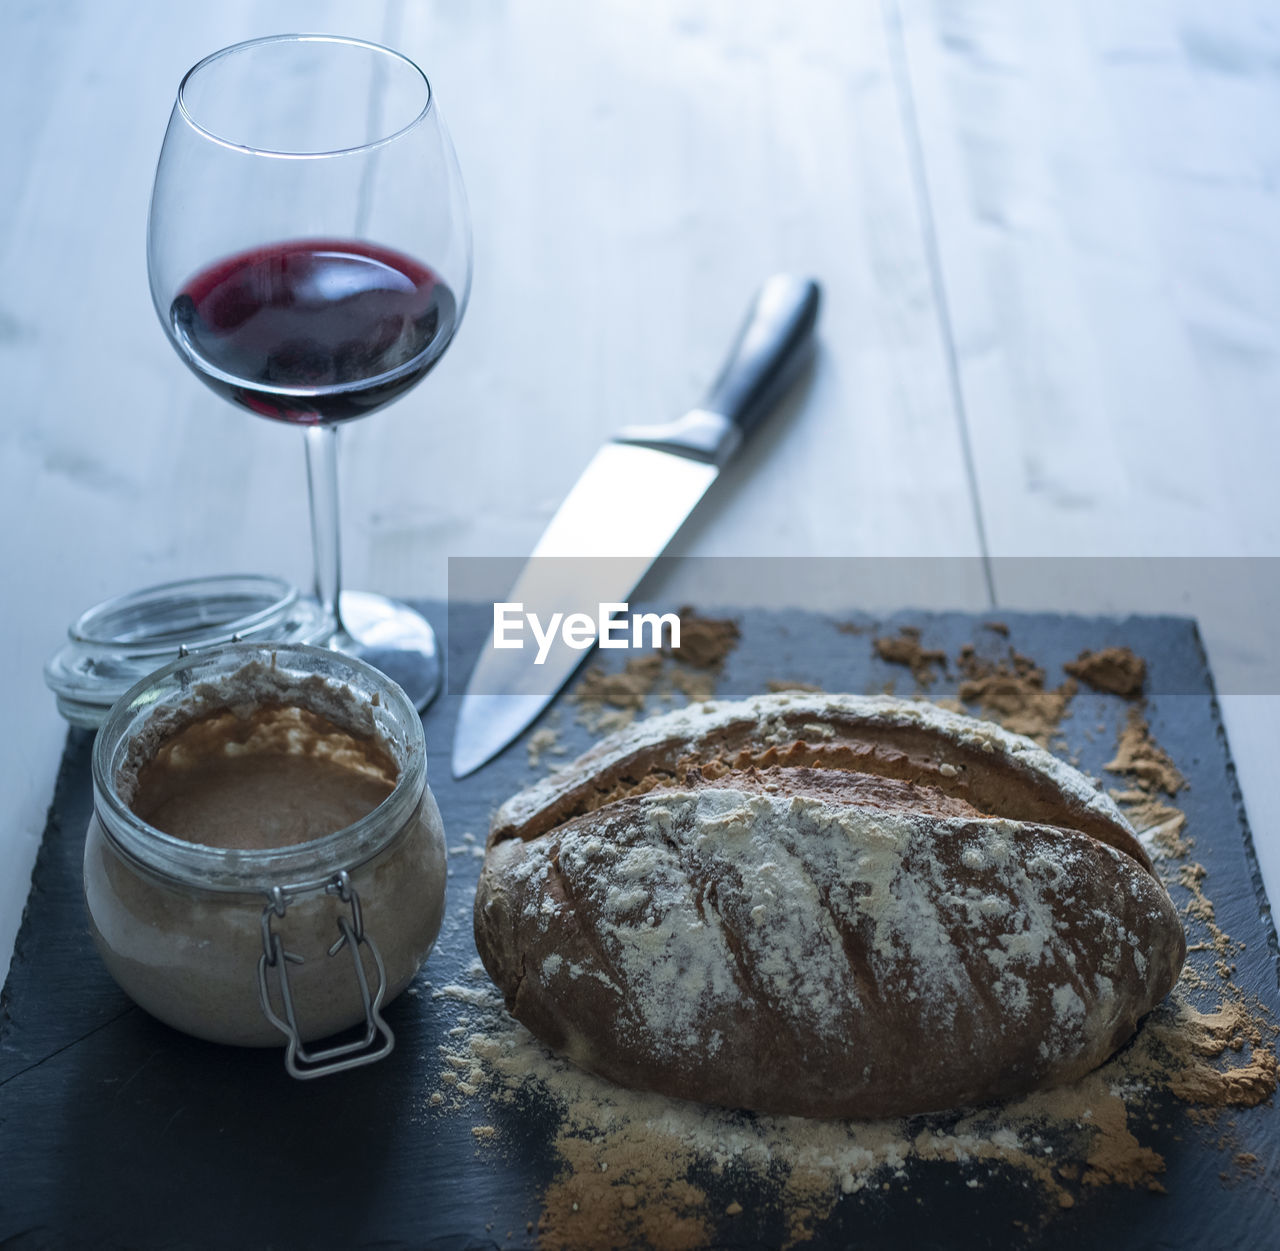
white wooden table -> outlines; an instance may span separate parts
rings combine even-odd
[[[700,395],[760,277],[778,268],[812,272],[825,284],[821,356],[808,393],[762,433],[723,477],[675,546],[689,556],[955,556],[929,607],[1170,608],[1202,615],[1216,669],[1240,662],[1223,597],[1155,582],[1133,601],[1107,579],[1035,577],[1000,556],[1280,556],[1273,421],[1280,410],[1280,28],[1261,0],[997,3],[993,0],[808,0],[804,3],[557,0],[237,0],[193,7],[160,0],[68,0],[0,8],[0,368],[7,400],[0,428],[0,510],[6,703],[0,738],[0,965],[11,952],[65,734],[40,671],[73,614],[110,593],[177,577],[247,568],[309,578],[303,459],[297,433],[238,413],[191,378],[164,339],[147,296],[143,240],[151,176],[179,75],[205,52],[241,39],[285,29],[329,30],[390,42],[426,67],[454,135],[473,205],[477,260],[473,301],[460,337],[436,372],[404,401],[344,435],[345,557],[349,585],[410,596],[444,596],[448,555],[526,553],[594,448],[620,424],[677,415]],[[1269,892],[1280,892],[1280,784],[1272,767],[1280,710],[1271,679],[1249,683],[1247,662],[1223,702]],[[834,589],[823,606],[860,607],[850,589]]]

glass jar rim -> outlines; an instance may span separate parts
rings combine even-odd
[[[299,644],[236,642],[177,659],[138,682],[116,702],[99,731],[91,757],[95,810],[107,838],[128,858],[147,871],[186,886],[221,893],[269,894],[277,887],[288,893],[322,888],[342,869],[355,869],[378,853],[406,826],[425,796],[427,772],[425,738],[419,713],[403,690],[391,679],[363,661],[323,648]],[[146,724],[148,710],[160,706],[160,690],[173,677],[184,691],[203,669],[214,669],[219,663],[238,660],[244,664],[269,657],[275,672],[289,659],[312,663],[312,673],[342,667],[377,691],[378,703],[406,735],[399,752],[391,745],[400,770],[391,793],[371,811],[352,824],[308,842],[281,847],[231,849],[195,843],[164,832],[137,816],[124,800],[116,784],[117,770],[134,730]]]
[[[149,646],[158,656],[180,644],[198,645],[202,636],[207,643],[230,642],[232,633],[246,632],[273,619],[293,605],[300,598],[298,589],[283,579],[269,575],[253,574],[232,574],[209,578],[195,578],[175,580],[115,596],[84,611],[68,626],[68,636],[72,641],[110,650],[135,650],[140,646]],[[220,590],[227,591],[241,588],[248,592],[261,591],[265,605],[232,620],[212,622],[203,636],[186,629],[180,633],[166,632],[159,628],[164,622],[156,617],[156,607],[166,598],[183,598],[198,593],[203,600]],[[140,618],[148,628],[140,635],[136,627]],[[135,625],[131,631],[122,628],[127,620]]]
[[[85,610],[67,628],[68,641],[45,663],[45,682],[55,694],[60,712],[73,724],[93,729],[102,723],[115,701],[165,663],[179,658],[184,647],[189,653],[240,640],[272,640],[283,643],[317,643],[331,632],[332,624],[319,601],[302,596],[296,587],[284,579],[264,574],[236,573],[174,580],[118,595]]]
[[[434,93],[425,72],[408,56],[376,42],[351,37],[328,34],[295,32],[263,36],[230,45],[210,53],[188,69],[180,82],[177,95],[177,107],[183,118],[195,131],[218,144],[247,154],[273,158],[298,160],[331,158],[371,151],[391,143],[416,128],[430,113],[434,100]],[[361,49],[390,57],[412,70],[421,79],[425,92],[425,101],[419,112],[405,124],[386,134],[365,142],[328,150],[304,151],[281,150],[245,143],[219,133],[199,121],[189,105],[188,90],[198,74],[220,60],[255,48],[280,43],[325,43]]]

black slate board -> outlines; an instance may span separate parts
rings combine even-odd
[[[13,962],[0,1005],[0,1248],[69,1247],[470,1248],[530,1245],[541,1194],[554,1172],[546,1122],[530,1109],[506,1112],[503,1152],[480,1150],[469,1131],[477,1118],[432,1112],[427,1101],[438,1071],[437,1047],[451,1019],[431,989],[458,979],[474,957],[469,911],[479,860],[452,855],[446,927],[414,990],[387,1011],[399,1043],[390,1059],[370,1068],[304,1085],[286,1078],[278,1054],[215,1047],[176,1034],[133,1007],[100,966],[88,937],[80,890],[82,835],[90,813],[89,734],[71,731]],[[1271,1245],[1280,1220],[1280,1126],[1270,1105],[1231,1113],[1231,1144],[1224,1155],[1217,1128],[1195,1125],[1181,1105],[1169,1105],[1141,1138],[1166,1158],[1165,1196],[1114,1186],[1084,1195],[1076,1207],[1043,1223],[1043,1204],[1014,1175],[990,1177],[971,1190],[963,1165],[912,1165],[910,1196],[874,1191],[845,1197],[817,1234],[820,1246],[1046,1246],[1202,1247]],[[1204,655],[1193,622],[1170,618],[1095,619],[1012,614],[1009,641],[1060,680],[1059,666],[1084,648],[1127,643],[1149,660],[1150,725],[1192,784],[1178,799],[1189,818],[1222,928],[1245,943],[1234,981],[1277,1011],[1277,948]],[[852,633],[833,618],[801,613],[743,612],[742,637],[717,686],[719,696],[759,692],[770,679],[806,680],[836,691],[912,690],[911,678],[873,656],[872,635],[907,623],[922,627],[925,644],[955,653],[965,641],[996,654],[1008,643],[973,616],[904,614]],[[521,742],[471,778],[453,782],[447,764],[458,697],[446,694],[425,716],[430,775],[452,845],[467,830],[482,838],[495,803],[534,778]],[[1062,729],[1082,768],[1097,775],[1113,750],[1124,702],[1084,689]],[[777,1246],[786,1215],[766,1204],[719,1224],[717,1246]],[[449,655],[465,666],[478,648],[489,612],[453,609]],[[557,723],[561,742],[575,752],[588,744],[588,733],[562,712]],[[1230,1152],[1251,1151],[1259,1161],[1249,1176],[1229,1175]],[[930,693],[951,694],[945,678]]]

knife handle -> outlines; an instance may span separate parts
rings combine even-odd
[[[821,291],[816,281],[781,273],[765,280],[720,374],[700,406],[676,421],[660,425],[626,427],[613,441],[644,446],[723,466],[745,438],[764,419],[799,373],[811,353]]]

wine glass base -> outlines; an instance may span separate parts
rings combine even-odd
[[[403,603],[373,593],[345,591],[341,595],[341,613],[344,628],[329,640],[329,646],[366,662],[383,672],[402,688],[419,711],[423,711],[438,694],[441,681],[441,666],[435,632],[421,615]]]

